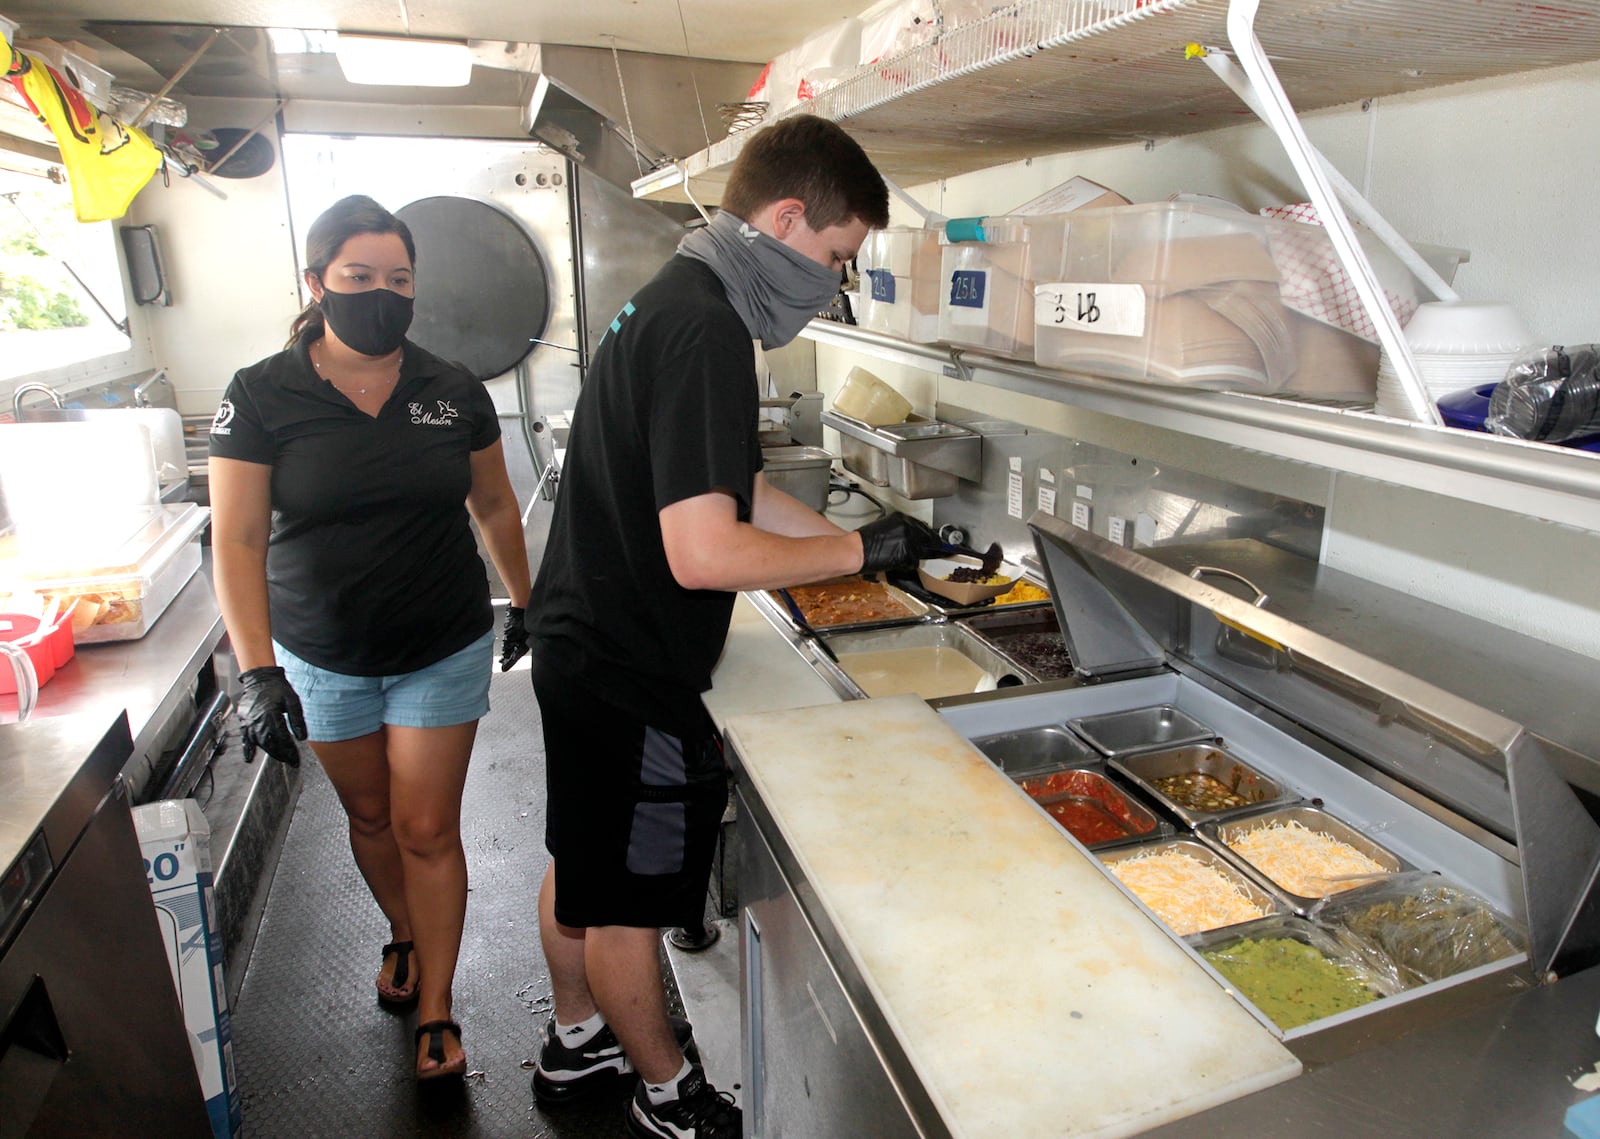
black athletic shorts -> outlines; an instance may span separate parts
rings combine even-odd
[[[703,920],[714,847],[727,800],[727,767],[709,725],[699,737],[682,738],[648,725],[553,675],[535,660],[533,684],[543,720],[547,791],[546,846],[555,860],[556,920],[565,926],[697,927]]]

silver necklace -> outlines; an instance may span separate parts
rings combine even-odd
[[[398,379],[403,361],[403,353],[401,358],[396,364],[394,374],[386,379],[370,386],[354,387],[340,384],[324,373],[322,366],[318,360],[314,349],[308,349],[308,356],[317,374],[326,382],[338,390],[345,393],[364,394],[393,383]]]

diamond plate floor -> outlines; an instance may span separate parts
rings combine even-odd
[[[353,865],[341,808],[326,778],[314,763],[303,768],[304,782],[233,1015],[234,1044],[247,1139],[421,1135],[561,1139],[620,1136],[627,1088],[548,1114],[533,1106],[527,1063],[551,1005],[549,982],[537,941],[536,887],[545,872],[543,758],[538,710],[525,665],[492,681],[492,711],[482,722],[466,788],[462,825],[471,889],[455,1002],[473,1075],[452,1091],[416,1085],[412,1078],[414,1009],[394,1014],[375,1002],[373,981],[388,929]]]

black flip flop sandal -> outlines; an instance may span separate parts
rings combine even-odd
[[[420,1024],[415,1032],[415,1043],[421,1043],[424,1037],[428,1037],[427,1057],[440,1066],[425,1071],[418,1069],[415,1074],[417,1081],[421,1082],[437,1079],[463,1076],[466,1070],[466,1061],[464,1055],[458,1065],[446,1066],[443,1035],[447,1031],[453,1033],[459,1042],[462,1038],[460,1025],[450,1020],[436,1020]]]
[[[377,989],[378,999],[381,1003],[398,1006],[408,1005],[417,999],[418,984],[411,976],[411,958],[414,948],[414,943],[408,940],[389,943],[383,946],[380,960],[386,960],[391,953],[396,954],[398,958],[395,970],[389,982],[392,989],[403,990],[408,979],[412,981],[409,991],[403,991],[392,994],[386,993],[381,987]]]

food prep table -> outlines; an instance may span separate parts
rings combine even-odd
[[[179,730],[188,725],[187,742],[193,742],[201,729],[214,732],[228,705],[213,698],[222,685],[192,685],[198,675],[209,671],[225,631],[210,579],[208,550],[198,571],[190,578],[146,634],[140,639],[79,646],[72,660],[41,689],[32,717],[41,720],[67,715],[113,715],[126,710],[134,744],[125,774],[138,802],[158,773],[155,769],[163,754],[174,749],[171,736],[176,721]],[[15,696],[0,696],[0,724],[16,721]],[[203,708],[192,708],[197,688],[205,688],[212,697]]]
[[[1596,761],[1572,711],[1583,690],[1573,660],[1441,609],[1418,637],[1415,600],[1388,594],[1312,565],[1273,565],[1264,609],[1252,592],[1185,576],[1194,564],[1276,563],[1274,550],[1124,551],[1036,515],[1033,523],[1078,673],[1069,680],[936,701],[936,713],[910,696],[865,702],[832,681],[827,662],[773,606],[751,604],[770,621],[766,663],[803,661],[843,704],[819,707],[820,688],[751,716],[735,701],[715,709],[738,774],[747,1114],[773,1133],[821,1108],[805,1087],[838,1086],[841,1120],[859,1108],[878,1134],[993,1134],[998,1122],[966,1098],[973,1083],[1004,1097],[1022,1065],[1031,1112],[1005,1121],[1006,1134],[1276,1134],[1298,1117],[1341,1134],[1484,1133],[1476,1120],[1507,1122],[1509,1133],[1555,1133],[1565,1107],[1583,1096],[1568,1081],[1597,1062],[1595,931],[1583,914],[1588,884],[1579,866],[1600,849],[1599,832],[1566,785],[1592,790]],[[1098,715],[1166,706],[1194,719],[1283,792],[1249,809],[1325,810],[1396,855],[1402,867],[1435,870],[1506,917],[1519,940],[1506,957],[1286,1032],[1232,990],[1196,952],[1112,880],[1091,852],[1057,828],[1016,782],[1021,772],[983,758],[968,742],[1066,727]],[[1328,623],[1386,628],[1378,642],[1407,641],[1408,665],[1437,657],[1437,644],[1494,636],[1512,664],[1547,682],[1527,725],[1505,715],[1530,708],[1529,694],[1486,688],[1479,663],[1433,662],[1451,690],[1324,636]],[[1166,1013],[1149,1013],[1143,998],[1081,1037],[1068,1032],[1096,984],[1118,987],[1130,969]],[[1209,1069],[1180,1042],[1197,1025],[1240,1062]],[[1218,850],[1215,820],[1166,815],[1181,840]],[[1061,873],[1069,850],[1084,871],[1052,913],[1037,891]],[[1188,964],[1185,973],[1117,923],[1131,911]],[[1189,1012],[1196,976],[1248,1017]],[[1011,1028],[1010,1052],[982,1033],[964,1041],[975,1017]],[[1085,1082],[1072,1069],[1105,1054],[1123,1073]],[[1152,1052],[1170,1066],[1140,1090],[1125,1086]],[[1097,766],[1137,795],[1139,783],[1103,754],[1074,766]],[[1494,1081],[1515,1078],[1515,1107],[1488,1104]],[[1301,921],[1290,899],[1252,875],[1251,885],[1279,899],[1279,917]],[[747,613],[740,672],[759,668]],[[1249,672],[1248,694],[1221,679],[1229,670]],[[1305,711],[1339,707],[1342,714],[1318,720]],[[1552,993],[1586,1002],[1577,1014]],[[1539,1039],[1527,1057],[1509,1047]],[[1541,984],[1549,964],[1563,979]],[[1036,1069],[1036,1051],[1057,1058]]]

